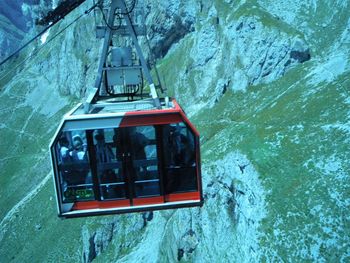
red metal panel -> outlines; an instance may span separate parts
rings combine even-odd
[[[121,122],[119,127],[141,126],[156,125],[184,122],[185,122],[195,134],[197,136],[199,136],[199,132],[197,130],[189,120],[175,99],[173,99],[174,109],[154,110],[137,111],[131,112],[126,112]]]
[[[113,200],[109,201],[96,201],[76,202],[71,210],[80,210],[99,209],[103,209],[125,207],[130,207],[130,200]],[[165,196],[165,200],[170,203],[173,202],[183,201],[200,200],[200,192],[189,192],[185,193],[180,193],[170,194]],[[158,197],[138,198],[134,198],[133,201],[134,206],[160,204],[164,203],[164,196],[156,196]]]
[[[157,197],[141,198],[135,198],[133,199],[133,203],[135,206],[140,205],[148,205],[164,203],[164,198],[163,196],[159,196]]]
[[[136,115],[133,113],[127,113],[122,120],[119,127],[141,126],[161,125],[164,124],[177,123],[182,122],[181,114],[177,113],[169,113],[163,114],[165,113],[156,114]]]
[[[73,207],[72,210],[80,210],[95,209],[99,207],[99,202],[97,201],[88,201],[86,202],[75,202]]]
[[[130,206],[130,200],[126,199],[127,200],[119,200],[103,201],[99,202],[99,207],[102,208],[106,208],[123,207]]]
[[[178,193],[170,194],[165,196],[166,200],[166,202],[186,201],[187,200],[200,200],[200,192],[189,192],[185,193]]]
[[[189,126],[192,131],[194,132],[195,136],[198,136],[199,138],[199,132],[197,130],[189,120],[183,111],[182,110],[180,111],[181,117],[185,123]]]
[[[130,206],[130,201],[128,200],[113,200],[109,201],[93,201],[79,202],[75,202],[74,206],[73,206],[72,210],[86,210],[90,209],[107,208],[123,207]]]
[[[196,149],[195,147],[196,151],[196,165],[197,179],[197,183],[198,189],[200,193],[200,197],[201,199],[203,198],[202,195],[203,192],[202,187],[202,183],[201,166],[200,148],[200,141],[199,136],[196,140]]]
[[[177,103],[175,99],[172,100],[172,101],[174,105],[174,108],[162,109],[158,109],[135,111],[126,112],[125,114],[129,115],[138,115],[161,114],[178,113],[182,110],[178,103]]]

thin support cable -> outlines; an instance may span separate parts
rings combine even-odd
[[[0,67],[12,58],[18,54],[31,43],[34,41],[38,38],[42,36],[46,31],[52,27],[57,23],[63,19],[63,18],[56,21],[55,21],[44,29],[38,34],[31,39],[21,47],[14,52],[1,62],[0,63]],[[85,11],[83,15],[86,14],[90,13],[97,5],[99,3],[95,4],[92,7]]]
[[[51,38],[43,44],[42,45],[41,47],[36,50],[26,58],[20,63],[10,70],[3,76],[1,77],[0,81],[1,81],[17,68],[22,65],[27,61],[37,55],[46,45],[52,41],[59,35],[62,33],[72,25],[79,20],[85,15],[91,12],[85,12],[75,19],[61,30],[57,33]]]

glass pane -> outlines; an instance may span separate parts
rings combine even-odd
[[[101,184],[101,196],[103,199],[101,200],[116,199],[125,199],[126,197],[126,184],[122,182],[120,183],[111,183]]]
[[[155,180],[151,180],[139,181],[135,182],[135,195],[138,197],[142,197],[157,196],[160,194],[159,181],[158,179],[153,179]]]
[[[135,195],[136,197],[147,196],[155,196],[160,195],[159,175],[158,170],[157,147],[155,128],[152,126],[144,126],[140,127],[130,127],[126,128],[128,132],[130,139],[130,147],[125,150],[130,154],[132,161],[132,167],[131,171],[132,173],[131,177],[133,178]]]
[[[89,156],[87,150],[86,136],[85,131],[77,131],[73,132],[63,132],[56,147],[56,151],[58,158],[58,165],[60,180],[60,185],[63,196],[63,201],[64,203],[77,201],[92,200],[94,199],[91,171],[89,161]]]
[[[123,199],[127,197],[126,190],[125,176],[122,169],[122,161],[117,159],[118,154],[115,139],[117,135],[117,129],[100,129],[93,132],[94,147],[96,159],[97,167],[97,174],[99,183],[101,198],[102,200],[119,199]]]
[[[196,165],[195,137],[191,130],[183,123],[176,123],[178,124],[163,125],[163,147],[165,166],[165,189],[166,193],[182,192],[187,191],[193,191],[197,190]]]

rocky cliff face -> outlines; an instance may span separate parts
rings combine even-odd
[[[4,58],[10,54],[19,47],[19,44],[23,41],[33,25],[33,11],[31,7],[39,4],[39,0],[24,0],[18,1],[4,0],[0,2],[0,60],[4,59]]]
[[[170,93],[177,98],[201,133],[203,182],[205,202],[203,208],[196,208],[62,221],[56,218],[47,145],[61,117],[93,83],[98,57],[99,43],[94,38],[93,14],[86,16],[18,69],[16,61],[0,75],[1,90],[0,96],[1,138],[8,138],[0,142],[1,191],[0,256],[6,261],[28,262],[33,258],[37,261],[127,262],[300,261],[349,261],[349,217],[346,212],[349,208],[349,115],[349,69],[350,22],[347,2],[313,1],[300,2],[259,0],[255,1],[150,1],[138,2],[145,7],[151,47]],[[49,33],[51,37],[92,4],[88,1]]]
[[[169,44],[176,44],[180,38],[185,38],[182,43],[187,45],[188,54],[177,54],[183,57],[182,68],[177,71],[180,76],[173,75],[170,83],[176,83],[175,87],[179,89],[178,97],[194,96],[197,103],[206,103],[211,106],[229,89],[237,91],[245,91],[248,86],[256,85],[262,83],[268,83],[281,77],[292,67],[309,60],[311,56],[308,45],[301,32],[254,4],[243,4],[233,3],[222,6],[199,2],[184,5],[176,1],[158,9],[161,16],[156,12],[149,16],[148,23],[156,26],[150,28],[150,38],[154,48],[164,56],[164,52],[168,50]],[[186,89],[189,80],[198,90]],[[206,74],[197,74],[197,72],[206,72]],[[154,3],[157,8],[159,3]],[[174,29],[178,34],[173,34]]]
[[[1,61],[14,52],[30,39],[33,37],[36,32],[35,24],[35,20],[45,14],[62,0],[2,0],[0,3],[0,59]]]

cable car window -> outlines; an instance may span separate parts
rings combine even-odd
[[[94,200],[94,195],[92,181],[91,171],[89,163],[89,156],[87,150],[86,136],[85,131],[76,131],[72,132],[63,132],[56,146],[56,151],[58,158],[58,167],[60,179],[60,186],[62,194],[63,203],[69,203],[79,201]]]
[[[195,137],[191,130],[183,123],[179,123],[175,124],[163,125],[163,140],[165,168],[165,190],[167,194],[179,192],[192,191],[197,191],[196,165],[195,148]]]
[[[156,134],[154,126],[142,126],[140,127],[127,127],[130,138],[130,142],[131,144],[129,150],[132,160],[132,169],[134,185],[134,193],[136,197],[156,196],[160,195],[160,189],[158,167],[157,147],[156,138]]]
[[[99,186],[100,190],[101,200],[117,199],[126,198],[126,183],[125,176],[122,169],[122,160],[118,160],[117,157],[118,152],[116,142],[116,138],[118,130],[116,129],[100,129],[93,132],[94,147],[94,151],[97,167],[97,174]]]

